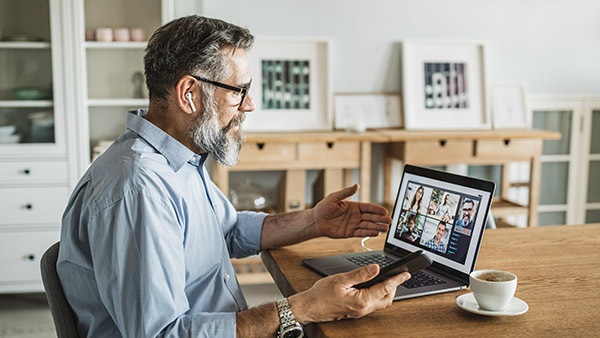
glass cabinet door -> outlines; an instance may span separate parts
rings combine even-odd
[[[50,14],[50,4],[48,0],[28,0],[24,1],[0,1],[0,83],[0,155],[18,155],[26,152],[30,154],[55,154],[64,152],[64,130],[60,126],[62,122],[62,114],[54,99],[55,74],[53,73],[54,35],[60,40],[59,34],[52,34]]]
[[[576,141],[573,134],[579,112],[579,105],[575,102],[553,102],[532,100],[530,104],[533,114],[533,128],[538,129],[560,132],[561,138],[557,140],[545,140],[543,144],[540,192],[538,214],[539,218],[538,225],[550,225],[574,223],[577,215],[572,209],[572,202],[577,199],[574,182],[576,178]]]
[[[585,208],[584,223],[600,223],[600,102],[591,102],[587,105],[586,116],[589,120],[585,125],[589,128],[586,132],[589,142],[589,146],[584,148],[589,149],[587,156],[587,161],[582,161],[587,171],[587,190],[586,199],[584,204]]]

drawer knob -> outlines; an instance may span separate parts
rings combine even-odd
[[[505,146],[508,146],[510,144],[511,140],[509,139],[504,139],[503,141]]]
[[[257,143],[257,146],[259,150],[263,150],[263,149],[265,145],[265,143],[260,142],[262,143]]]
[[[334,146],[334,142],[326,142],[328,149],[332,149]]]
[[[30,203],[27,204],[23,207],[28,210],[32,210],[33,209],[33,205]]]
[[[29,175],[31,173],[30,169],[27,168],[25,169],[21,172],[25,175]]]
[[[439,143],[441,147],[445,147],[445,146],[447,142],[447,140],[440,140]]]
[[[26,256],[26,259],[30,261],[35,261],[35,257],[36,258],[34,254],[30,254]]]

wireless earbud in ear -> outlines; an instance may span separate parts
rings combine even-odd
[[[185,96],[188,101],[193,112],[196,112],[196,109],[192,99],[192,94],[191,92],[187,92],[185,95]]]

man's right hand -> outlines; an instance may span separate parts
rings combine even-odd
[[[410,274],[406,272],[394,276],[369,288],[357,289],[352,286],[371,280],[379,273],[379,265],[373,264],[348,272],[326,277],[318,281],[307,291],[289,297],[289,302],[293,313],[297,321],[304,324],[314,322],[325,322],[348,318],[359,318],[378,310],[383,309],[391,305],[397,287],[410,278]]]

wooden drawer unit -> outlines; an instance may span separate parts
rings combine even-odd
[[[246,143],[241,151],[238,165],[248,169],[255,166],[259,169],[272,164],[291,162],[297,159],[296,145],[291,143],[283,143],[269,142],[267,143]]]
[[[442,139],[435,141],[413,141],[409,142],[393,143],[389,145],[389,153],[396,158],[402,159],[409,163],[424,165],[435,165],[451,163],[459,163],[471,161],[473,157],[473,142],[462,140],[449,140]]]
[[[67,202],[69,192],[67,187],[30,188],[26,187],[23,188],[4,188],[0,189],[0,225],[29,224],[56,224],[60,223],[61,217]]]
[[[531,158],[531,154],[541,153],[542,140],[537,140],[503,139],[505,140],[482,140],[477,142],[476,156],[481,160],[496,160],[499,158],[509,159],[514,161],[519,160],[526,161]]]
[[[0,278],[0,289],[7,286],[4,284],[21,283],[32,283],[39,284],[41,292],[40,259],[43,253],[54,243],[60,239],[60,232],[57,228],[52,230],[19,232],[2,232],[0,239]]]
[[[66,183],[68,173],[66,161],[54,161],[40,162],[29,161],[25,162],[0,162],[0,184],[43,183]]]
[[[338,141],[340,142],[324,142],[298,143],[298,159],[306,168],[318,168],[324,165],[322,164],[327,162],[329,167],[335,166],[340,168],[359,167],[360,165],[360,142]]]

